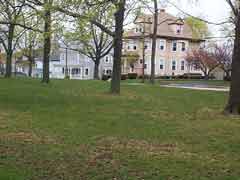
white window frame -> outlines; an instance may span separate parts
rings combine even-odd
[[[171,63],[171,70],[173,71],[177,71],[177,60],[172,60]],[[173,62],[175,62],[175,70],[173,69],[174,65],[173,67]]]
[[[185,71],[186,67],[186,61],[185,60],[181,60],[180,63],[180,69],[181,71]],[[184,69],[181,68],[184,67]],[[183,63],[183,64],[182,65],[182,63]]]
[[[171,49],[172,47],[172,52],[177,52],[178,50],[178,42],[179,41],[176,40],[172,41],[172,46]],[[176,50],[174,50],[174,43],[176,43]]]
[[[84,76],[87,77],[90,75],[90,68],[89,67],[85,67],[84,70]],[[88,70],[88,74],[86,74],[86,70]]]
[[[185,52],[188,50],[188,42],[186,41],[180,41],[179,43],[179,47],[180,51],[184,53]],[[185,50],[183,52],[183,43],[185,43]]]
[[[159,69],[161,70],[163,70],[165,69],[165,60],[164,59],[160,59],[159,64]],[[161,64],[163,67],[162,69],[161,68]]]
[[[161,51],[165,51],[166,47],[166,40],[161,39],[159,42],[159,48]],[[163,46],[163,49],[160,48]],[[163,44],[162,45],[162,43],[163,43]]]
[[[110,63],[110,60],[109,56],[106,56],[105,59],[105,63]]]

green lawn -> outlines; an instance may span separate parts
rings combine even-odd
[[[22,79],[14,79],[10,80],[0,79],[0,180],[117,180],[201,180],[209,179],[218,180],[240,180],[240,118],[223,116],[222,111],[227,100],[227,93],[189,90],[172,88],[163,88],[158,85],[133,86],[123,83],[121,96],[112,96],[108,94],[109,82],[87,81],[52,81],[50,85],[41,85],[38,80]]]

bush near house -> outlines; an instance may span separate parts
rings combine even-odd
[[[146,79],[150,79],[150,76],[148,75],[144,75],[145,80]],[[142,79],[143,77],[143,75],[138,76],[139,79]]]
[[[138,75],[137,73],[128,73],[128,79],[137,79]]]
[[[109,80],[111,77],[111,75],[102,75],[102,80],[105,81]]]
[[[121,74],[121,80],[127,80],[128,76],[127,74]]]

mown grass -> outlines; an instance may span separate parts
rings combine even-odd
[[[209,179],[236,180],[240,178],[240,138],[239,134],[240,124],[240,118],[223,116],[222,111],[227,100],[227,93],[219,92],[196,91],[147,85],[143,86],[130,85],[124,82],[122,86],[122,92],[120,96],[113,96],[108,93],[109,86],[108,82],[88,81],[53,81],[48,85],[40,84],[38,80],[22,79],[14,79],[8,80],[0,79],[0,179],[23,180],[31,179],[36,180],[57,180],[61,179],[74,180],[78,179],[85,180],[132,180],[149,179],[153,180],[180,179],[204,180]]]

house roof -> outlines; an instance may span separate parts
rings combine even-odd
[[[193,33],[191,27],[182,19],[175,17],[164,10],[161,10],[158,15],[158,27],[157,36],[158,38],[177,39],[187,40],[196,41],[205,41],[202,39],[197,39],[193,37]],[[141,16],[136,19],[135,24],[142,24],[142,28],[144,23],[145,23],[145,36],[150,37],[152,36],[153,28],[153,15],[143,15],[145,16]],[[136,32],[135,29],[131,29],[133,30],[127,31],[124,35],[126,39],[136,39],[143,35],[142,34],[141,32]],[[181,33],[176,33],[176,28],[175,30],[174,25],[181,25],[182,31]]]

